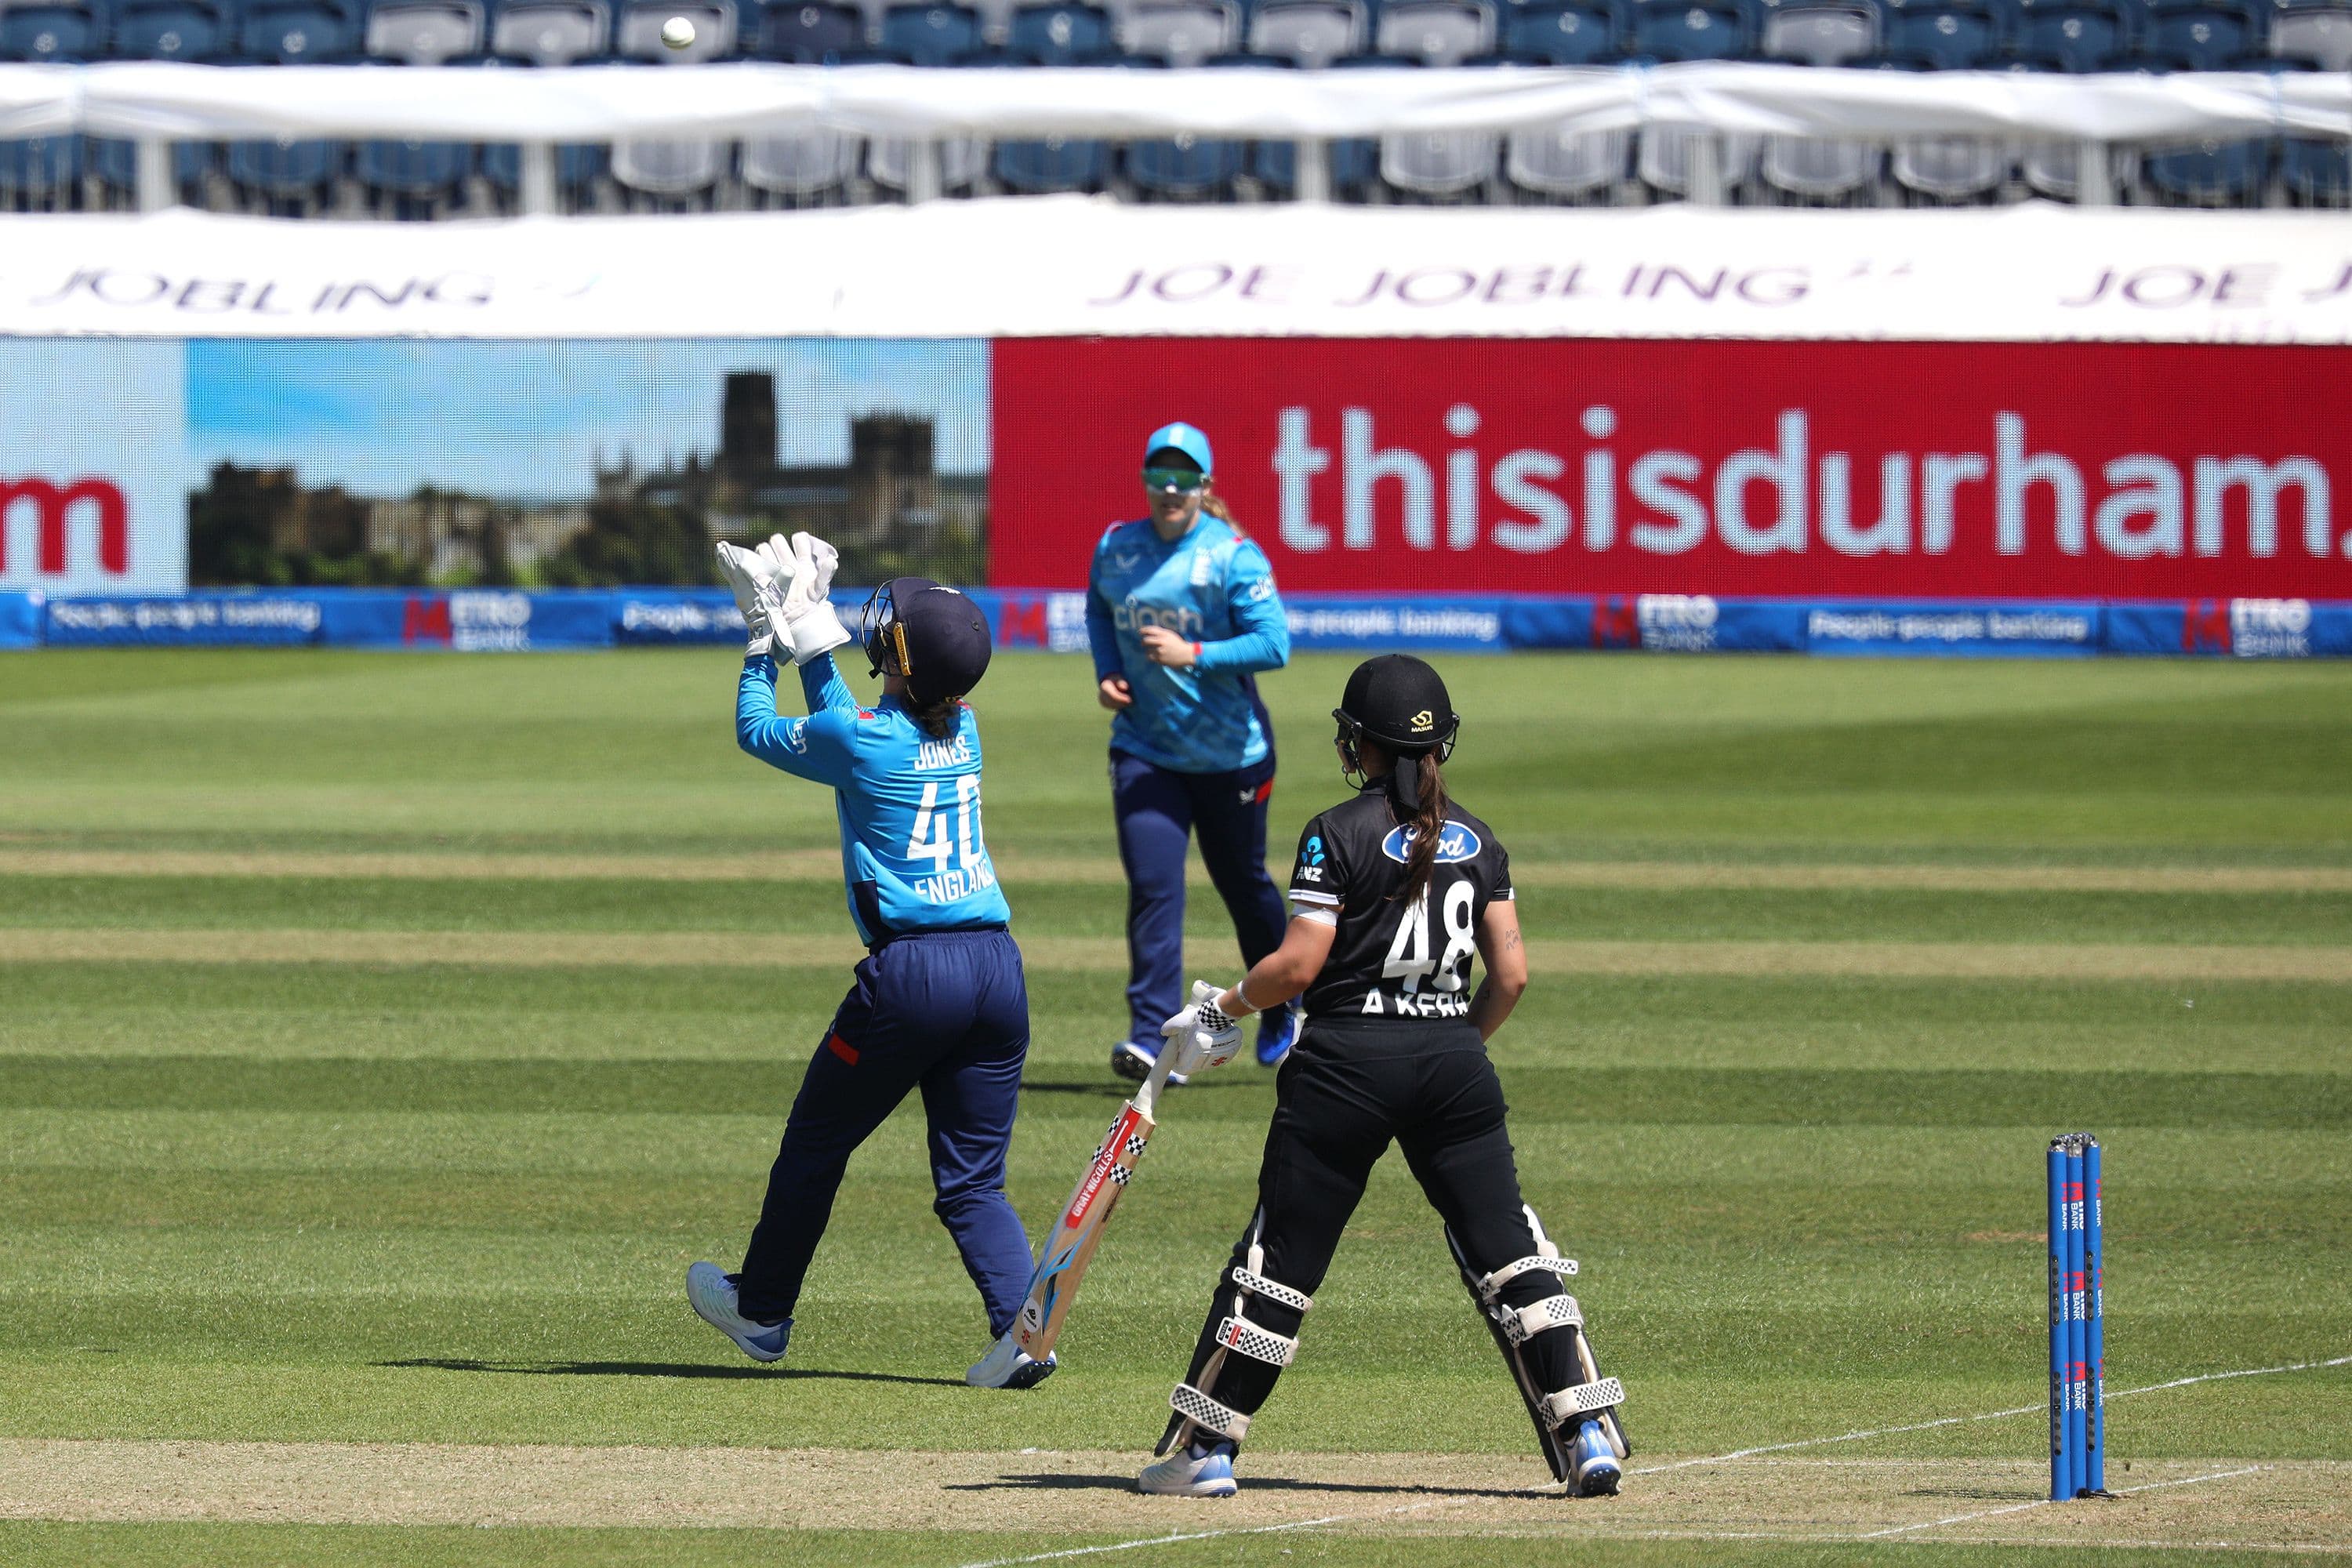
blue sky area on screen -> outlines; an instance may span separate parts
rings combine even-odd
[[[245,467],[295,467],[304,485],[340,484],[359,495],[402,496],[425,484],[517,500],[580,499],[591,492],[593,464],[631,454],[640,470],[719,448],[723,381],[730,372],[767,372],[774,375],[782,466],[831,466],[847,460],[849,419],[871,412],[908,413],[935,421],[935,464],[940,472],[984,472],[989,454],[989,346],[984,340],[723,340],[339,341],[194,340],[186,346],[187,455],[198,476],[221,460]]]

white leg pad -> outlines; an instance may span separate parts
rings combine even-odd
[[[1579,1304],[1573,1296],[1562,1294],[1551,1297],[1523,1309],[1515,1310],[1498,1307],[1491,1310],[1511,1344],[1519,1345],[1541,1333],[1564,1327],[1582,1328],[1585,1321]]]
[[[1549,1424],[1557,1427],[1575,1419],[1607,1410],[1622,1403],[1625,1394],[1621,1382],[1615,1376],[1586,1383],[1546,1395],[1539,1403],[1540,1413]]]
[[[1251,1358],[1278,1366],[1291,1365],[1297,1350],[1297,1339],[1277,1334],[1237,1315],[1225,1317],[1215,1335],[1218,1344]]]
[[[1235,1268],[1231,1270],[1231,1278],[1236,1286],[1255,1295],[1261,1296],[1302,1313],[1311,1310],[1313,1303],[1311,1296],[1272,1280],[1247,1268]]]
[[[1237,1443],[1243,1439],[1250,1424],[1250,1417],[1225,1405],[1190,1384],[1179,1383],[1170,1397],[1171,1407],[1193,1425],[1209,1430]]]
[[[1575,1260],[1554,1256],[1538,1255],[1520,1258],[1485,1277],[1478,1285],[1483,1300],[1491,1304],[1497,1299],[1502,1289],[1512,1280],[1526,1273],[1541,1270],[1570,1278],[1578,1273],[1579,1266]]]

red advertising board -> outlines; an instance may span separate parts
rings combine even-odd
[[[1103,527],[1142,512],[1136,476],[1145,435],[1173,418],[1201,425],[1216,444],[1218,488],[1293,591],[2105,598],[2352,596],[2352,349],[2234,346],[1548,340],[1002,340],[994,346],[991,582],[1009,587],[1079,587]]]

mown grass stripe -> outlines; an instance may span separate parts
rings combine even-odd
[[[1509,1076],[1514,1114],[1519,1121],[1951,1126],[2030,1125],[2086,1115],[2108,1126],[2323,1128],[2352,1125],[2352,1074],[1727,1068],[1519,1066]],[[202,1056],[108,1058],[26,1055],[0,1058],[0,1103],[21,1109],[706,1113],[725,1108],[788,1104],[804,1068],[800,1061],[632,1059],[585,1062],[411,1058],[237,1060]],[[1267,1110],[1259,1094],[1201,1093],[1183,1102],[1186,1120],[1262,1120]],[[1026,1085],[1033,1094],[1101,1094],[1101,1081],[1047,1068]]]
[[[682,932],[571,932],[36,928],[0,931],[0,963],[125,962],[247,964],[311,963],[627,968],[775,968],[852,963],[864,951],[845,935]],[[1769,974],[2039,979],[2232,980],[2352,983],[2352,946],[1851,942],[1633,942],[1537,940],[1528,944],[1531,962],[1540,972],[1626,975],[1725,975]],[[1029,967],[1122,973],[1127,963],[1124,941],[1115,938],[1028,936],[1021,941]],[[1202,942],[1190,955],[1203,968],[1233,965],[1228,944]]]

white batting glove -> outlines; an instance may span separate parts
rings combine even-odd
[[[1238,1052],[1243,1039],[1240,1025],[1214,1005],[1222,988],[1206,982],[1194,982],[1191,1005],[1162,1025],[1161,1033],[1168,1043],[1163,1048],[1176,1051],[1172,1072],[1187,1076],[1227,1063]]]
[[[783,612],[794,663],[798,666],[850,642],[852,638],[827,597],[839,556],[833,545],[805,531],[795,532],[787,542],[780,534],[769,542],[789,551],[794,569],[792,589],[785,601]]]
[[[751,551],[722,541],[715,547],[719,562],[751,635],[746,649],[747,658],[769,653],[783,623],[782,613],[795,568],[788,552],[779,558],[766,544]]]

